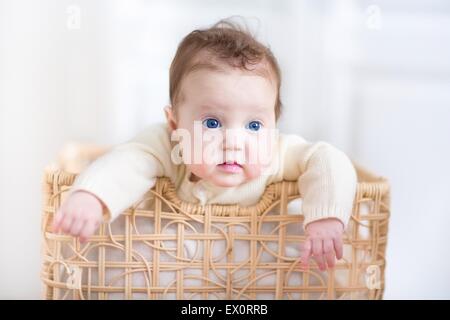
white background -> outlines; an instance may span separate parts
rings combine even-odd
[[[40,268],[40,220],[42,201],[41,182],[44,166],[52,160],[65,143],[71,141],[113,144],[126,140],[150,123],[164,119],[163,108],[168,101],[168,68],[180,39],[193,29],[208,26],[220,19],[233,15],[243,15],[264,43],[269,44],[279,60],[283,74],[282,98],[285,106],[280,124],[282,131],[300,134],[310,140],[326,140],[344,150],[351,158],[390,180],[392,187],[392,212],[388,248],[385,298],[450,298],[450,213],[449,194],[450,168],[450,2],[443,0],[334,1],[330,0],[174,1],[13,0],[0,0],[0,298],[37,299],[41,297]]]

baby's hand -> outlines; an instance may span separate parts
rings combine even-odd
[[[335,264],[335,258],[341,259],[343,254],[343,244],[342,237],[344,230],[342,222],[335,218],[328,218],[326,219],[319,220],[309,223],[306,227],[306,232],[307,238],[303,245],[301,260],[301,265],[302,269],[307,269],[309,264],[309,258],[312,254],[313,258],[317,263],[321,271],[326,270],[326,266],[333,268]]]
[[[53,232],[57,233],[61,230],[66,233],[76,237],[80,237],[80,242],[85,242],[96,231],[103,219],[103,203],[95,196],[88,192],[79,190],[73,193],[66,199],[57,212],[54,218],[53,225]]]

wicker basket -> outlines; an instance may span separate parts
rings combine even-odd
[[[234,205],[198,205],[181,201],[177,196],[174,186],[168,178],[160,177],[143,200],[127,210],[112,224],[103,224],[89,242],[82,244],[77,239],[70,236],[52,233],[51,225],[54,214],[64,199],[79,170],[108,149],[93,146],[71,145],[61,154],[59,163],[46,168],[44,179],[44,203],[42,221],[42,265],[41,276],[45,290],[44,299],[382,299],[384,288],[385,256],[389,216],[389,185],[386,179],[374,175],[356,165],[358,176],[358,186],[351,219],[344,238],[344,256],[333,270],[321,272],[313,262],[309,271],[300,271],[298,255],[287,252],[304,240],[301,225],[303,217],[293,203],[301,201],[296,181],[282,181],[268,186],[258,203],[249,207]],[[187,248],[194,252],[189,256]]]

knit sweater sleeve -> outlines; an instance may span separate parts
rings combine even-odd
[[[302,197],[302,213],[305,217],[304,226],[314,221],[326,218],[337,218],[346,226],[352,213],[353,203],[356,191],[357,181],[357,177],[355,169],[350,159],[345,153],[328,143],[322,141],[313,143],[307,141],[300,136],[292,135],[284,135],[282,146],[283,178],[287,180],[298,180],[299,191]]]
[[[110,222],[117,218],[119,214],[139,200],[155,184],[157,176],[170,176],[173,170],[170,158],[170,144],[169,135],[164,124],[158,123],[148,127],[130,140],[114,147],[108,152],[94,161],[77,176],[70,191],[71,193],[80,190],[88,191],[98,197],[105,205],[104,217],[106,221]]]

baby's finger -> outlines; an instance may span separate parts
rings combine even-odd
[[[81,231],[79,236],[82,243],[86,242],[91,235],[93,235],[93,234],[95,230],[95,223],[91,221],[87,221],[84,225],[83,229]]]
[[[323,257],[323,243],[322,239],[313,239],[312,242],[312,248],[313,256],[318,265],[321,271],[325,269],[325,265]]]
[[[320,270],[323,271],[326,269],[325,260],[323,255],[314,256],[313,254],[313,258]]]
[[[331,252],[334,251],[334,247],[333,240],[331,239],[324,239],[323,242],[323,252],[326,254]]]
[[[334,268],[335,264],[335,256],[334,252],[330,252],[330,253],[325,254],[325,258],[328,268]]]
[[[72,224],[73,218],[73,217],[66,214],[61,222],[61,224],[60,228],[63,232],[68,233],[70,230]]]
[[[304,270],[305,269],[308,267],[309,263],[309,258],[311,254],[311,243],[310,239],[306,239],[304,243],[302,244],[301,257],[301,266]]]
[[[74,236],[78,236],[83,228],[84,224],[85,224],[85,220],[78,218],[73,222],[70,230],[70,234]]]
[[[332,239],[325,239],[323,244],[324,246],[324,251],[325,257],[327,264],[328,268],[333,268],[335,264],[334,244]]]
[[[318,238],[314,238],[316,239],[312,239],[312,252],[314,256],[318,256],[323,254],[323,243],[322,239]]]
[[[52,229],[54,233],[57,233],[60,226],[60,224],[64,215],[63,216],[63,212],[60,208],[56,213],[54,217],[52,225]]]
[[[336,253],[336,257],[338,260],[342,259],[343,255],[343,242],[341,237],[336,237],[333,242],[334,242],[334,248]]]

